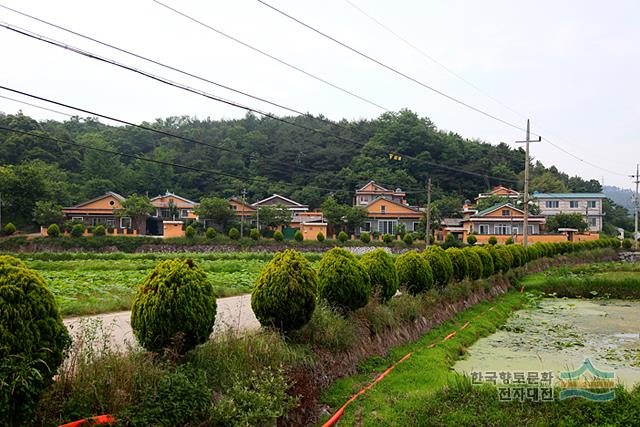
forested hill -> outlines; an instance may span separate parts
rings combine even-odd
[[[246,187],[248,200],[253,201],[276,192],[317,208],[331,192],[343,203],[350,203],[355,189],[372,180],[393,188],[399,187],[408,192],[410,203],[422,204],[426,198],[424,190],[428,176],[433,178],[434,200],[449,194],[467,198],[498,184],[521,187],[509,180],[521,182],[525,151],[512,149],[503,143],[497,145],[465,139],[454,133],[441,131],[429,120],[409,111],[396,113],[387,113],[374,120],[344,121],[337,123],[300,116],[286,119],[302,126],[321,130],[314,132],[276,120],[249,115],[237,120],[200,120],[187,117],[175,117],[144,124],[153,128],[209,144],[205,146],[130,126],[109,126],[91,118],[39,122],[22,114],[0,114],[0,126],[27,132],[37,132],[58,139],[206,170],[206,172],[150,163],[27,135],[0,131],[0,191],[3,196],[6,214],[28,221],[36,200],[51,200],[68,206],[111,190],[126,195],[135,192],[152,196],[169,191],[197,200],[206,195],[233,196]],[[538,163],[533,168],[532,191],[600,191],[599,183],[565,175]],[[390,158],[390,154],[400,154],[408,157]],[[466,174],[461,171],[473,172],[479,175]],[[224,147],[223,151],[209,145]]]

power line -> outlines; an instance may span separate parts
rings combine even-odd
[[[12,101],[18,103],[30,106],[36,108],[62,115],[69,117],[73,117],[73,115],[56,110],[41,106],[24,101],[9,97],[1,95],[0,94],[0,98]]]
[[[216,33],[226,38],[244,46],[260,54],[278,62],[283,65],[295,70],[351,96],[369,104],[385,111],[390,111],[389,109],[379,104],[331,82],[323,78],[309,72],[301,68],[283,60],[265,51],[255,47],[232,36],[216,28],[180,11],[157,0],[152,0],[157,4],[171,11]]]

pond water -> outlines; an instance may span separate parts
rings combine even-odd
[[[469,375],[473,372],[488,372],[552,371],[556,379],[560,371],[571,371],[581,367],[586,357],[597,369],[615,372],[616,381],[622,383],[629,389],[640,382],[640,301],[560,299],[546,299],[541,301],[539,307],[516,312],[502,328],[492,335],[481,339],[468,349],[467,357],[455,364],[454,370]]]

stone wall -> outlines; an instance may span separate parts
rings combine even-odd
[[[619,256],[620,261],[627,262],[640,262],[640,252],[621,252],[620,251]]]

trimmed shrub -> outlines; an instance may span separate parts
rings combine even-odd
[[[75,224],[71,229],[71,237],[77,238],[82,237],[85,229],[85,226],[82,224]]]
[[[482,260],[478,254],[469,247],[462,249],[462,253],[466,256],[467,260],[468,272],[468,276],[473,280],[477,280],[481,278],[483,274],[483,267]]]
[[[157,352],[169,347],[175,346],[174,350],[182,353],[206,341],[212,332],[216,313],[216,301],[214,289],[203,270],[190,259],[170,259],[161,261],[138,288],[133,300],[131,315],[131,325],[138,342],[147,350]]]
[[[250,230],[250,232],[249,236],[252,240],[257,241],[260,239],[260,234],[257,228],[254,228]]]
[[[473,246],[474,245],[477,243],[477,238],[474,234],[470,234],[467,238],[467,242],[468,244]]]
[[[15,258],[7,256],[0,256],[0,323],[0,425],[28,425],[44,388],[49,384],[64,358],[64,354],[71,344],[68,332],[61,319],[54,297],[39,274],[27,268],[23,262]]]
[[[440,246],[428,246],[422,254],[422,255],[430,266],[433,274],[434,284],[437,288],[442,289],[450,283],[453,275],[453,265],[449,256]]]
[[[630,239],[624,239],[622,243],[622,247],[626,250],[631,250],[633,246],[633,241]]]
[[[367,232],[362,232],[360,235],[360,240],[364,243],[370,243],[371,241],[370,234]]]
[[[16,228],[14,224],[10,222],[4,226],[3,230],[6,235],[11,235],[15,233],[16,232]]]
[[[341,243],[345,243],[349,238],[348,234],[346,232],[342,231],[338,234],[338,239]]]
[[[303,233],[299,230],[297,230],[294,235],[294,239],[299,242],[303,241],[304,239]]]
[[[317,235],[316,238],[318,242],[322,242],[326,239],[325,238],[324,234],[320,231]]]
[[[208,227],[205,232],[205,235],[207,239],[213,239],[216,237],[217,233],[214,227]]]
[[[371,292],[370,278],[360,262],[353,254],[345,249],[339,247],[335,247],[326,253],[321,260],[319,264],[319,295],[331,305],[343,311],[353,311],[364,306],[368,303]]]
[[[527,262],[527,254],[526,250],[523,245],[517,244],[508,246],[514,256],[514,264],[517,260],[517,267],[524,266]],[[566,248],[566,245],[561,245]],[[563,252],[570,252],[567,250]]]
[[[507,246],[503,245],[499,245],[496,247],[496,251],[501,257],[502,255],[503,260],[501,264],[501,271],[506,272],[514,266],[514,258],[511,252]]]
[[[396,258],[396,268],[400,286],[406,287],[407,291],[413,295],[425,292],[433,287],[433,275],[431,267],[424,257],[420,256],[417,251],[413,250],[404,253]]]
[[[318,290],[318,275],[307,259],[299,253],[293,250],[285,250],[284,252],[278,253],[272,259],[261,271],[257,279],[251,295],[251,307],[257,318],[263,326],[274,327],[284,332],[296,330],[308,323],[314,312]]]
[[[498,242],[496,237],[494,236],[492,236],[488,239],[488,243],[493,246],[495,246]]]
[[[186,227],[185,232],[185,237],[188,239],[192,239],[195,237],[196,233],[195,229],[190,225]]]
[[[387,233],[383,235],[383,242],[388,244],[392,243],[394,239],[393,235]]]
[[[512,237],[510,237],[506,239],[505,244],[506,245],[510,245],[514,244],[514,241]]]
[[[93,231],[94,236],[98,237],[102,237],[106,235],[106,231],[104,226],[103,225],[99,225],[95,227]]]
[[[274,240],[279,241],[281,241],[280,242],[284,240],[284,237],[281,231],[277,230],[273,233],[273,236]]]
[[[446,249],[446,252],[450,258],[453,266],[453,275],[456,281],[460,281],[464,279],[468,276],[468,266],[467,257],[463,254],[461,249],[453,247]]]
[[[378,240],[380,236],[380,233],[376,230],[372,232],[372,236],[373,240]]]
[[[458,248],[462,246],[462,242],[461,242],[451,233],[450,233],[446,235],[445,241],[442,245],[443,248],[446,249],[453,247]]]
[[[404,243],[408,246],[410,246],[413,244],[414,240],[414,239],[411,233],[406,233],[403,238]]]
[[[491,255],[487,249],[477,246],[473,248],[474,252],[478,254],[482,262],[483,269],[482,270],[482,277],[487,278],[494,274],[494,264],[493,259]]]
[[[240,233],[238,229],[234,227],[229,230],[228,235],[232,240],[238,240],[240,237]]]
[[[391,299],[398,289],[398,277],[395,264],[393,258],[384,249],[377,249],[363,255],[360,261],[369,276],[372,289],[372,293],[378,295],[380,301],[384,303]]]
[[[47,229],[47,235],[50,237],[55,238],[60,236],[61,232],[59,227],[58,224],[51,224]]]

